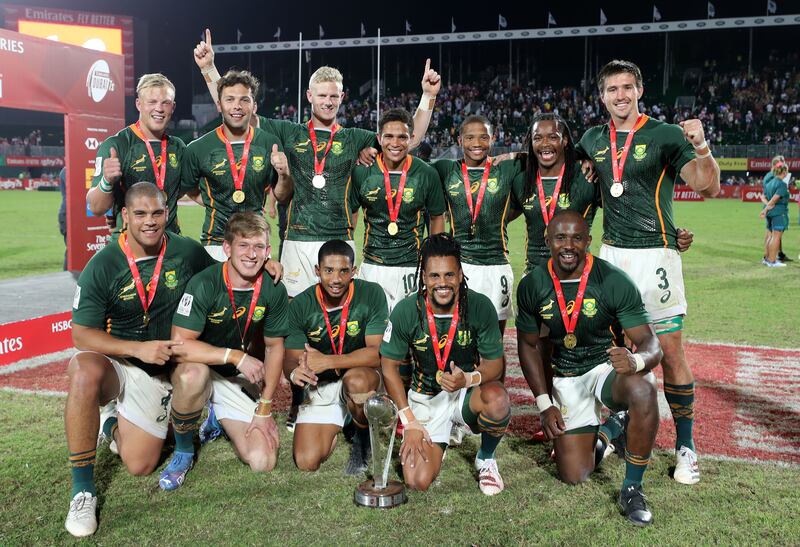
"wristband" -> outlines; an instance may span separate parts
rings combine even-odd
[[[694,145],[693,143],[693,147],[697,150],[701,149],[707,146],[707,141],[704,139],[702,143],[699,145]]]
[[[465,375],[469,374],[469,379],[468,379],[465,387],[468,388],[481,384],[482,380],[482,376],[480,371],[473,371],[469,373],[465,373]],[[474,380],[477,375],[477,381]]]
[[[536,405],[540,413],[541,413],[548,409],[554,405],[548,393],[546,393],[536,396]]]
[[[100,181],[98,185],[98,188],[104,193],[111,193],[113,190],[113,186],[107,182],[103,176]]]
[[[434,110],[433,109],[436,99],[436,95],[432,95],[427,93],[423,93],[418,108],[419,110],[428,111]]]
[[[408,406],[398,411],[398,416],[403,426],[407,426],[411,422],[416,420],[412,414],[410,419],[405,415],[405,411],[410,411],[410,407]]]
[[[696,154],[696,158],[699,159],[704,159],[710,157],[712,154],[711,150],[709,148],[707,153],[700,155],[701,154]]]
[[[636,366],[635,372],[637,373],[641,371],[645,368],[645,364],[644,359],[641,354],[635,353],[634,352],[633,356]]]
[[[244,352],[242,357],[236,365],[236,368],[238,371],[241,365],[244,361],[247,356],[247,354],[248,353]]]
[[[228,363],[228,359],[232,350],[230,349],[232,348],[226,348],[226,350],[224,356],[223,363],[226,364]]]
[[[293,369],[292,370],[289,375],[289,377],[290,383],[294,384],[294,376],[297,371],[298,370],[296,369],[300,367],[297,367]]]
[[[270,404],[272,403],[272,399],[266,399],[262,397],[260,397],[258,401],[258,403]]]

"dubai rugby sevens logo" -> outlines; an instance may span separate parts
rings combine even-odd
[[[98,103],[102,101],[106,95],[108,91],[114,91],[115,85],[111,78],[109,65],[106,61],[101,59],[95,62],[91,67],[87,76],[86,83],[88,94],[94,102]]]

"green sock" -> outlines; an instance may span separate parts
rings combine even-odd
[[[617,438],[623,431],[623,425],[616,414],[611,414],[607,419],[599,428],[598,435],[607,447],[611,440]]]
[[[193,454],[195,452],[194,447],[194,437],[200,426],[200,418],[202,413],[202,409],[185,413],[178,412],[173,408],[171,411],[171,418],[174,430],[176,443],[174,448],[178,452],[189,453]]]
[[[481,432],[481,444],[477,456],[480,459],[493,459],[495,451],[505,432],[510,421],[511,413],[509,412],[505,417],[499,420],[494,420],[488,417],[483,413],[479,413],[477,417],[477,422],[478,428]]]
[[[114,434],[117,428],[118,420],[116,416],[111,416],[105,420],[102,426],[103,433],[110,441],[114,441]]]
[[[69,463],[71,471],[72,485],[72,489],[71,498],[80,492],[86,491],[96,497],[96,490],[93,478],[93,473],[96,456],[96,448],[87,451],[69,454]]]
[[[625,453],[626,468],[624,480],[622,486],[623,489],[631,485],[638,486],[642,484],[643,476],[650,460],[650,456],[649,452],[646,456],[641,456],[633,454],[626,450]]]
[[[693,414],[694,400],[694,383],[682,385],[675,385],[664,383],[664,389],[665,397],[670,407],[676,427],[676,442],[675,447],[677,451],[681,446],[685,446],[691,450],[695,450],[693,439],[693,424],[694,418]]]

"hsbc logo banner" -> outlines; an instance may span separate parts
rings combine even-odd
[[[90,137],[85,140],[85,145],[88,150],[96,150],[99,146],[99,140],[93,137]]]

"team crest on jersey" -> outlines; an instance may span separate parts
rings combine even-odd
[[[496,194],[499,189],[499,184],[497,178],[491,178],[487,180],[487,190],[492,194]]]
[[[307,141],[295,143],[294,148],[295,152],[298,153],[304,153],[308,150],[307,149],[310,144],[310,139],[305,140]]]
[[[337,156],[341,155],[343,151],[343,144],[339,141],[334,141],[331,146],[331,153],[332,153]]]
[[[208,321],[213,324],[220,324],[224,320],[224,316],[227,310],[227,306],[221,310],[216,312],[212,312],[207,315]]]
[[[214,175],[223,175],[225,172],[224,168],[226,167],[228,161],[225,157],[217,163],[211,165],[211,170]]]
[[[636,160],[639,161],[643,160],[646,156],[646,152],[647,144],[637,144],[634,148],[634,152],[632,157]]]
[[[253,315],[252,317],[252,321],[259,321],[264,318],[265,313],[266,309],[264,306],[256,306],[254,309]]]
[[[425,334],[420,338],[412,341],[412,344],[416,350],[421,351],[426,351],[428,346],[429,334]]]
[[[412,203],[414,199],[414,192],[415,192],[414,188],[404,188],[402,200],[405,203]]]
[[[254,156],[252,160],[252,166],[255,172],[261,172],[264,168],[265,164],[264,160],[264,156]]]
[[[169,166],[172,168],[177,168],[178,166],[177,156],[176,153],[169,153],[168,156]]]
[[[582,309],[582,314],[587,317],[594,317],[597,313],[597,308],[596,299],[591,298],[585,298],[583,302]]]
[[[559,195],[559,200],[558,198],[557,206],[561,209],[567,209],[570,207],[571,203],[568,194],[563,194],[563,193]]]
[[[322,329],[322,325],[316,329],[308,331],[307,333],[307,337],[310,341],[315,342],[319,342],[321,338]]]
[[[346,334],[351,337],[357,336],[361,331],[358,321],[348,321],[346,328]]]
[[[135,282],[132,279],[129,284],[121,288],[118,294],[118,299],[124,301],[131,301],[134,297]]]
[[[142,153],[142,156],[132,162],[130,167],[135,171],[140,172],[144,171],[146,169],[145,162],[146,155]]]
[[[176,272],[173,270],[165,272],[164,277],[164,283],[166,287],[170,289],[174,289],[177,287],[178,283]]]
[[[609,149],[609,147],[604,148],[604,149],[596,151],[594,154],[593,160],[596,162],[601,162],[605,161],[605,156]]]
[[[549,298],[549,302],[541,307],[539,311],[539,315],[544,319],[552,319],[553,315],[554,300]]]
[[[457,334],[457,339],[456,341],[460,347],[465,347],[469,346],[472,340],[470,331],[465,331],[459,330]]]
[[[365,199],[366,199],[371,202],[375,202],[378,198],[378,195],[381,189],[382,188],[376,188],[374,189],[366,192],[365,195]]]

